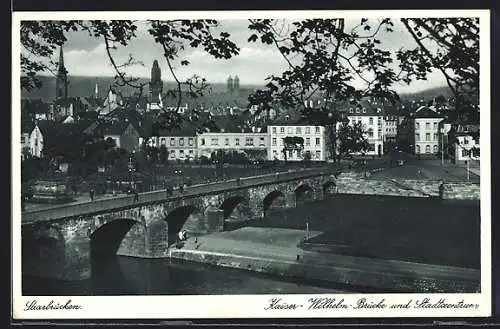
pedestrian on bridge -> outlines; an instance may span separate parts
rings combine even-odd
[[[92,188],[89,190],[89,194],[91,201],[94,201],[95,190]]]
[[[440,183],[438,188],[439,190],[439,199],[442,200],[443,200],[445,187],[444,186],[444,181],[442,180],[440,180]]]
[[[134,202],[138,202],[139,200],[139,195],[137,190],[135,188],[133,192],[134,194]]]

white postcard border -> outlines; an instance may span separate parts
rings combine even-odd
[[[264,11],[208,11],[136,12],[14,12],[12,23],[12,114],[12,226],[12,313],[14,319],[134,319],[159,318],[264,318],[379,317],[485,317],[491,315],[491,211],[490,96],[490,12],[486,10],[370,10],[366,11]],[[23,296],[21,286],[21,252],[20,159],[21,153],[20,146],[20,98],[20,20],[102,19],[152,19],[207,18],[220,19],[275,18],[301,18],[305,17],[324,18],[333,16],[350,18],[399,17],[480,17],[480,91],[481,167],[481,293],[473,294],[343,294],[309,295],[214,295],[152,296],[115,296],[111,297],[83,296]],[[445,309],[441,308],[411,309],[342,309],[308,310],[309,298],[332,297],[338,301],[343,299],[345,304],[355,305],[360,298],[376,301],[384,299],[386,304],[413,302],[428,298],[434,303],[443,298],[449,303],[457,303],[462,300],[477,307],[465,309]],[[35,299],[39,305],[68,303],[82,308],[70,310],[26,311],[26,306]],[[293,310],[265,310],[271,298],[280,298],[288,304],[299,304],[304,306]]]

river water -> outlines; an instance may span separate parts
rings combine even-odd
[[[353,256],[376,257],[475,268],[479,268],[480,258],[479,227],[479,202],[443,202],[414,198],[337,195],[334,199],[297,205],[297,208],[274,212],[265,220],[250,225],[304,229],[307,222],[310,229],[325,232],[310,241],[310,245],[332,245],[331,252],[348,254]],[[142,259],[118,256],[92,255],[92,279],[80,282],[68,282],[23,276],[23,295],[153,295],[218,294],[255,294],[353,292],[376,292],[370,289],[343,286],[332,284],[277,277],[252,272],[177,261]],[[337,250],[335,246],[344,246]]]

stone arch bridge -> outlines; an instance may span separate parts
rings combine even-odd
[[[336,192],[335,176],[324,170],[305,170],[242,178],[238,184],[237,180],[190,186],[181,194],[177,192],[170,196],[164,190],[140,194],[139,201],[134,202],[132,195],[81,203],[55,206],[47,209],[22,212],[22,270],[24,274],[68,280],[89,279],[91,270],[91,252],[96,251],[134,257],[153,258],[168,257],[169,249],[175,241],[179,231],[186,230],[194,235],[201,235],[224,230],[224,222],[265,216],[266,211],[276,207],[285,208],[295,207],[299,203],[326,198]]]

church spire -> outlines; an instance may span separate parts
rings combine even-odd
[[[61,45],[60,50],[58,65],[58,71],[61,72],[65,72],[64,59],[63,52],[63,48]]]
[[[56,81],[56,98],[57,100],[62,99],[66,99],[68,96],[68,84],[67,71],[64,65],[63,48],[61,45],[60,50],[58,65],[58,71]]]

